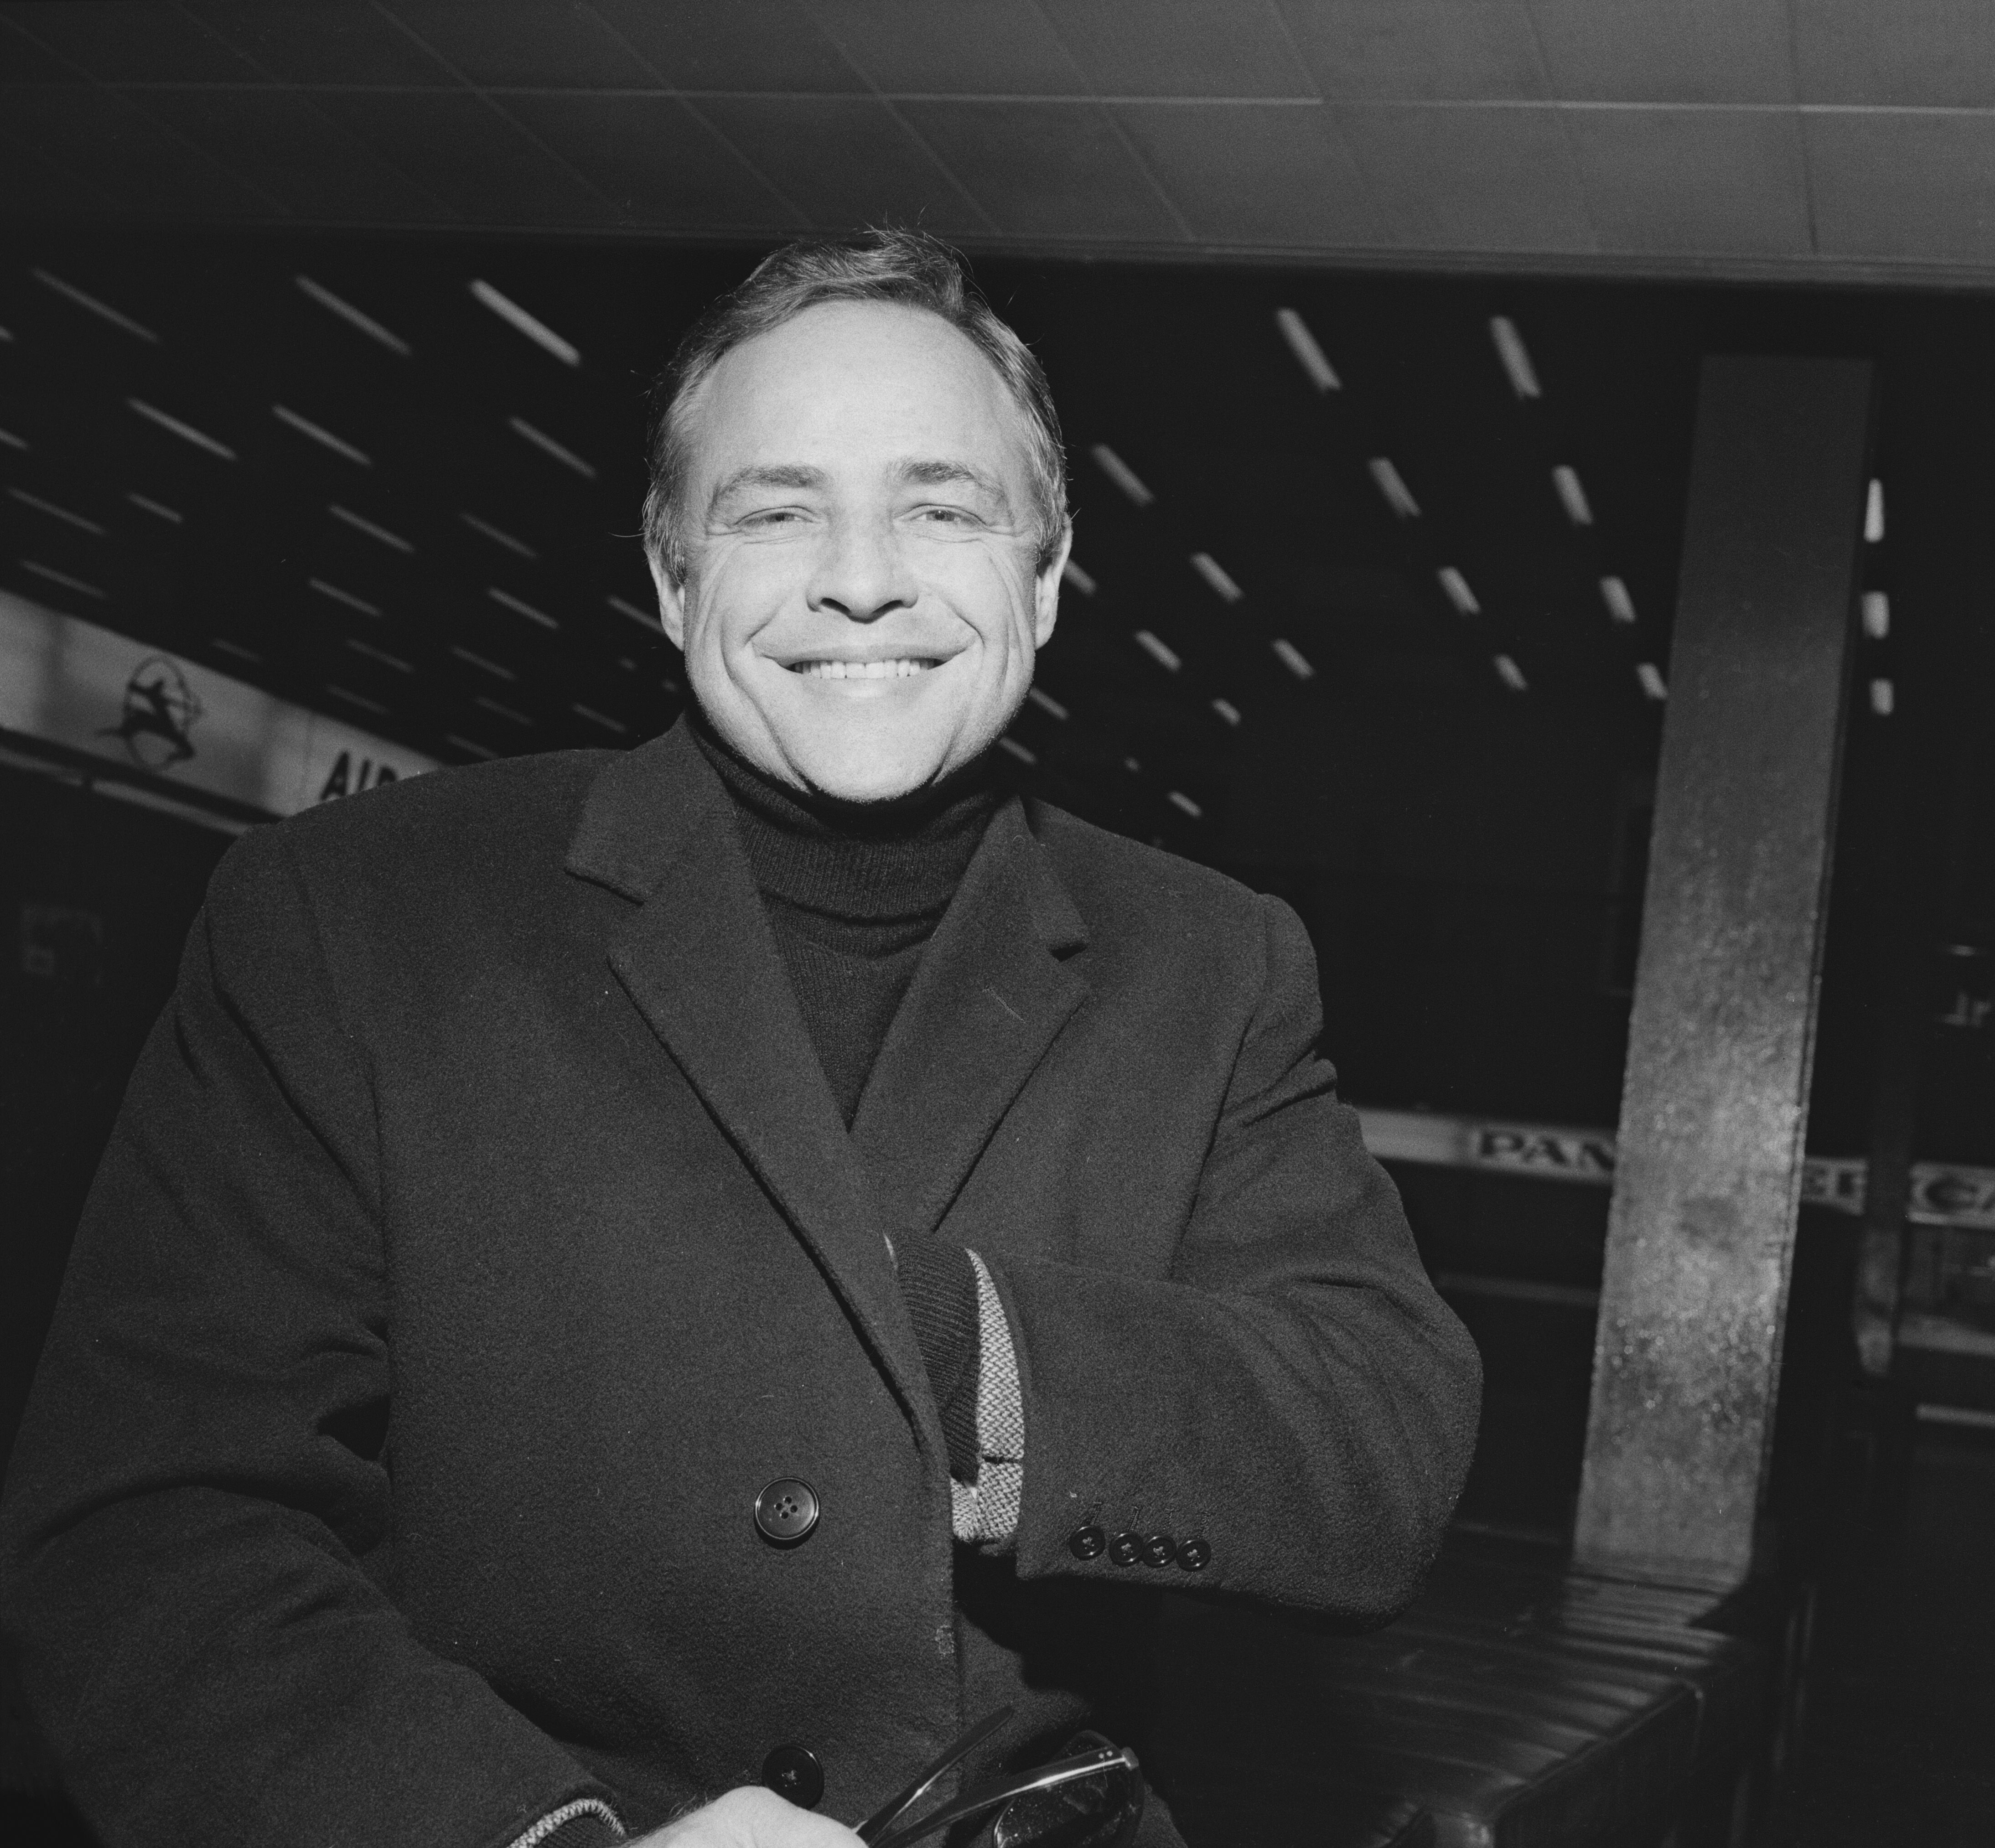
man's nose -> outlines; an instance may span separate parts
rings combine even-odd
[[[891,521],[835,521],[815,558],[805,593],[809,608],[862,622],[874,621],[895,610],[912,607],[919,593]]]

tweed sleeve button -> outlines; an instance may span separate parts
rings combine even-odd
[[[755,1525],[765,1539],[778,1546],[793,1546],[807,1537],[818,1523],[821,1510],[820,1501],[810,1485],[799,1479],[779,1479],[764,1486],[756,1499],[754,1513]]]
[[[773,1747],[764,1760],[761,1774],[763,1784],[805,1810],[815,1808],[822,1797],[825,1781],[822,1764],[813,1753],[801,1745],[786,1743]]]
[[[1204,1539],[1193,1537],[1181,1541],[1176,1549],[1176,1561],[1183,1569],[1190,1571],[1200,1571],[1210,1562],[1212,1550]]]
[[[1112,1562],[1119,1567],[1135,1564],[1143,1555],[1144,1543],[1142,1537],[1131,1531],[1125,1530],[1117,1534],[1109,1543],[1108,1554]]]
[[[1070,1537],[1068,1542],[1069,1550],[1076,1558],[1083,1561],[1090,1561],[1099,1557],[1107,1547],[1107,1537],[1101,1527],[1090,1524],[1076,1530]]]
[[[1168,1535],[1156,1534],[1147,1537],[1143,1542],[1142,1558],[1145,1564],[1153,1568],[1164,1567],[1173,1562],[1176,1552],[1175,1543]]]

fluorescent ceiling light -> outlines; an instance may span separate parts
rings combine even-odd
[[[1299,312],[1285,307],[1276,311],[1276,321],[1289,349],[1320,394],[1341,389],[1341,380]]]
[[[486,747],[455,733],[445,734],[445,742],[479,758],[489,761],[496,759],[500,754]]]
[[[272,404],[273,415],[297,432],[359,465],[372,466],[370,456],[328,429],[282,404]]]
[[[655,635],[662,634],[661,618],[657,610],[647,611],[613,593],[606,599],[609,606],[636,621],[649,632]]]
[[[1885,509],[1883,486],[1880,479],[1873,478],[1868,485],[1864,524],[1864,538],[1868,544],[1880,544],[1885,537]]]
[[[1605,605],[1613,620],[1618,623],[1633,624],[1636,620],[1636,612],[1626,586],[1619,577],[1610,575],[1599,579],[1599,588]]]
[[[1420,510],[1403,477],[1390,459],[1382,456],[1371,459],[1366,465],[1381,493],[1395,514],[1400,518],[1413,518],[1420,517]]]
[[[1035,685],[1028,689],[1028,696],[1033,703],[1056,719],[1064,721],[1070,718],[1070,709]]]
[[[571,710],[573,713],[618,735],[627,735],[628,729],[627,725],[591,707],[578,703],[572,705]]]
[[[1287,669],[1300,680],[1307,682],[1314,677],[1316,671],[1313,665],[1293,644],[1283,638],[1276,637],[1271,644],[1272,650]]]
[[[1516,693],[1528,691],[1528,684],[1525,676],[1514,658],[1507,654],[1498,654],[1493,658],[1497,672],[1507,687]]]
[[[1228,604],[1237,603],[1244,596],[1244,592],[1209,553],[1200,551],[1190,555],[1190,562],[1204,580]]]
[[[136,491],[128,491],[125,498],[137,507],[174,524],[183,524],[184,517],[180,512]]]
[[[1660,702],[1667,698],[1667,688],[1661,673],[1653,663],[1643,661],[1637,664],[1636,674],[1643,692],[1650,699]]]
[[[1479,614],[1481,607],[1464,575],[1453,565],[1440,568],[1436,575],[1441,588],[1458,612],[1464,616]]]
[[[377,716],[385,716],[390,709],[383,704],[335,683],[326,683],[324,690],[328,694]]]
[[[526,337],[570,367],[579,366],[579,350],[517,303],[481,279],[472,281],[469,290],[476,300]]]
[[[150,344],[160,344],[160,338],[156,332],[91,294],[43,270],[34,268],[31,273],[48,288],[95,315]]]
[[[25,452],[29,448],[29,445],[22,438],[12,431],[0,428],[0,445]]]
[[[1070,582],[1083,595],[1091,597],[1096,594],[1098,588],[1097,582],[1070,554],[1063,565],[1063,575],[1065,581]]]
[[[1238,708],[1231,702],[1223,698],[1214,698],[1210,702],[1212,709],[1229,726],[1238,727],[1241,722],[1241,714]]]
[[[1091,456],[1104,473],[1139,508],[1149,507],[1155,500],[1155,496],[1128,465],[1107,444],[1097,444],[1090,449]]]
[[[460,519],[469,527],[520,556],[536,560],[539,555],[537,551],[519,539],[469,512],[461,512]]]
[[[1123,761],[1125,770],[1132,774],[1141,774],[1142,767],[1139,761],[1133,756],[1126,756]]]
[[[1167,792],[1167,799],[1189,816],[1194,819],[1202,818],[1204,812],[1200,805],[1190,797],[1179,791],[1173,789]]]
[[[1513,321],[1506,316],[1492,317],[1489,327],[1499,359],[1516,395],[1521,399],[1537,399],[1541,396],[1541,387],[1522,336]]]
[[[218,637],[212,638],[211,644],[216,650],[252,664],[261,665],[263,658],[259,654],[227,638]]]
[[[331,503],[328,510],[335,518],[393,549],[405,554],[413,553],[415,548],[410,542],[359,514],[337,503]]]
[[[474,703],[483,709],[491,712],[524,727],[531,727],[534,722],[528,716],[482,695],[474,696]]]
[[[566,467],[591,481],[596,478],[597,469],[579,455],[521,417],[513,416],[508,417],[509,426],[519,435]]]
[[[1878,677],[1870,681],[1869,689],[1870,709],[1878,716],[1890,716],[1894,710],[1894,688],[1891,679]]]
[[[204,432],[144,400],[128,397],[126,404],[136,414],[188,442],[220,458],[232,462],[238,459],[235,451]]]
[[[409,344],[370,316],[309,277],[300,273],[294,278],[297,286],[308,297],[400,356],[409,357],[412,350]]]
[[[360,613],[378,617],[383,613],[378,606],[321,579],[315,577],[308,579],[308,586],[322,596]]]
[[[454,644],[448,651],[456,658],[508,682],[517,681],[517,675],[513,671],[496,662]]]
[[[1135,631],[1134,639],[1152,658],[1168,671],[1177,672],[1182,666],[1181,659],[1175,651],[1152,633],[1146,630]]]
[[[412,664],[358,638],[348,637],[344,644],[347,647],[367,658],[404,674],[414,672]]]
[[[22,558],[19,562],[22,568],[47,581],[98,599],[106,599],[108,594],[102,588],[56,568],[27,558]]]
[[[497,587],[488,586],[487,594],[491,599],[507,608],[551,630],[558,630],[559,625],[556,620],[524,601]]]
[[[1036,764],[1038,759],[1035,754],[1022,743],[1008,735],[1003,735],[998,740],[1000,746],[1020,761],[1028,765]]]
[[[22,489],[12,487],[7,490],[10,496],[57,520],[94,534],[102,536],[107,530],[100,524]]]
[[[1563,464],[1554,467],[1552,476],[1555,491],[1571,522],[1576,526],[1585,527],[1592,524],[1592,514],[1584,488],[1574,469]]]
[[[1874,641],[1888,639],[1890,627],[1890,614],[1888,593],[1880,590],[1864,591],[1861,598],[1862,624],[1866,637]]]

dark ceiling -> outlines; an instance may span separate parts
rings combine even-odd
[[[1995,272],[1995,10],[1961,0],[1747,0],[1613,5],[1585,0],[548,0],[8,3],[0,15],[0,213],[78,219],[551,232],[758,242],[891,216],[982,248],[1018,252],[1804,280],[1985,283]]]
[[[678,709],[679,666],[661,637],[637,541],[643,385],[696,307],[743,270],[735,253],[335,239],[115,239],[50,233],[29,238],[0,275],[1,584],[446,759],[636,740]],[[1042,352],[1067,428],[1079,531],[1060,629],[1013,739],[1062,800],[1141,832],[1181,833],[1224,806],[1242,745],[1315,736],[1325,715],[1396,713],[1425,730],[1461,711],[1536,713],[1535,726],[1605,727],[1640,762],[1655,737],[1696,356],[1719,299],[1660,291],[1035,265],[987,259],[979,271],[991,295]],[[1337,383],[1313,378],[1282,328],[1285,311],[1308,330]],[[1540,395],[1521,395],[1492,325],[1502,316]],[[1152,499],[1141,505],[1099,459],[1105,446]],[[1554,476],[1568,469],[1582,499],[1569,508]]]

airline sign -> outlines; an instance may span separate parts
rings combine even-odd
[[[1609,1130],[1450,1117],[1432,1113],[1368,1110],[1360,1111],[1367,1146],[1382,1159],[1471,1169],[1604,1187],[1612,1184],[1616,1156],[1616,1135]],[[1913,1167],[1908,1218],[1916,1222],[1995,1230],[1995,1170],[1924,1162]],[[1802,1176],[1802,1201],[1853,1215],[1863,1213],[1868,1166],[1861,1159],[1808,1157]]]
[[[434,760],[195,664],[0,590],[0,727],[54,743],[142,773],[160,783],[192,788],[281,817],[318,802],[436,768]]]

